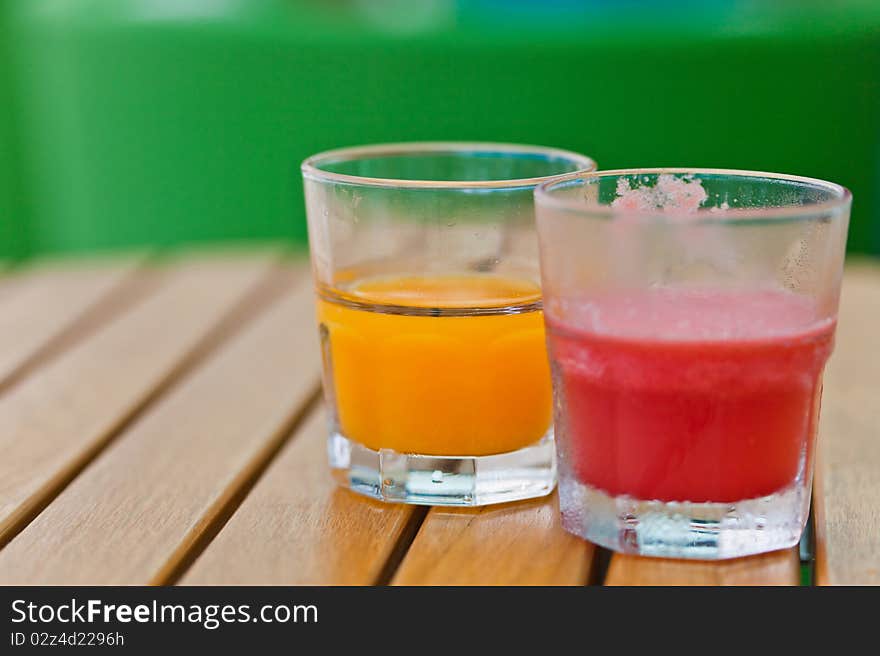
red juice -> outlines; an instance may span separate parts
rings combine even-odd
[[[833,346],[834,319],[820,319],[813,299],[783,291],[744,292],[686,289],[659,289],[642,292],[591,297],[546,308],[549,344],[560,405],[556,428],[567,436],[562,459],[579,481],[614,496],[625,495],[644,500],[708,502],[732,502],[771,494],[791,485],[809,455],[817,422],[822,370]]]

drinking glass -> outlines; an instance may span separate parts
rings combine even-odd
[[[545,348],[533,203],[533,187],[550,176],[596,168],[588,157],[550,148],[484,143],[416,143],[360,147],[327,152],[308,158],[302,166],[323,365],[323,388],[329,412],[328,460],[337,480],[352,490],[384,501],[437,505],[481,505],[545,495],[555,486],[551,383]]]
[[[545,316],[554,388],[561,513],[566,530],[613,550],[642,555],[711,559],[731,558],[795,545],[807,520],[823,369],[833,344],[851,198],[849,191],[835,184],[808,178],[759,172],[688,169],[634,169],[570,175],[543,184],[535,190]]]

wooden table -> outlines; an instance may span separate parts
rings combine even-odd
[[[144,255],[97,261],[36,264],[0,279],[0,584],[726,584],[800,584],[803,571],[818,584],[880,583],[880,266],[857,262],[847,270],[836,352],[827,370],[815,498],[815,567],[802,567],[797,549],[716,564],[615,556],[567,534],[559,526],[556,498],[470,510],[381,505],[333,486],[323,456],[325,427],[319,392],[319,361],[308,272],[304,261],[270,249],[258,252],[195,254],[162,260]]]

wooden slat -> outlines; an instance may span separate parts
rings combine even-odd
[[[88,315],[115,295],[124,293],[125,282],[130,282],[133,273],[144,260],[143,255],[86,262],[73,261],[41,262],[13,276],[6,282],[0,298],[0,388],[25,367],[46,352],[49,347],[80,326]]]
[[[661,585],[676,586],[746,586],[750,585],[769,586],[798,585],[800,575],[797,549],[787,549],[766,554],[722,561],[700,561],[661,559],[615,554],[612,558],[604,585],[614,586]]]
[[[183,584],[258,584],[367,585],[379,580],[398,543],[407,533],[414,510],[411,506],[382,504],[337,487],[332,480],[326,464],[326,423],[323,409],[318,409],[303,425],[227,524],[182,580]]]
[[[0,583],[57,584],[130,584],[165,583],[203,538],[275,452],[298,414],[302,412],[319,389],[320,359],[312,308],[311,282],[302,278],[296,292],[288,294],[264,311],[151,408],[71,483],[29,526],[0,553]],[[252,561],[262,548],[254,542],[253,547],[235,555],[242,561]],[[327,474],[319,461],[308,465]]]
[[[561,529],[556,494],[543,499],[470,509],[450,509],[434,508],[429,512],[392,583],[398,585],[583,585],[588,582],[594,551],[594,546],[565,532]]]
[[[880,348],[880,266],[861,264],[848,269],[844,282],[835,350],[825,374],[820,426],[819,451],[814,489],[814,511],[816,519],[816,582],[821,585],[842,584],[880,584]]]
[[[199,259],[173,269],[159,290],[12,388],[0,401],[0,546],[5,542],[105,444],[117,428],[142,406],[161,386],[171,379],[240,302],[265,280],[273,264],[273,258],[263,257],[232,260]]]

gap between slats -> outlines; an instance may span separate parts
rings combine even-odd
[[[388,586],[392,584],[394,578],[412,546],[431,509],[425,506],[414,506],[410,512],[410,516],[396,541],[381,570],[373,582],[377,586]]]

